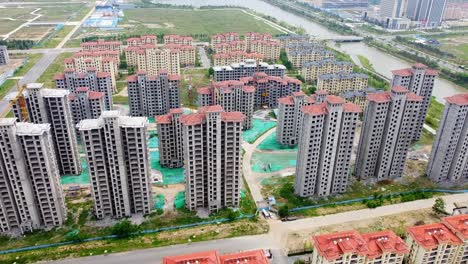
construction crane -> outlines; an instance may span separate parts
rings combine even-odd
[[[211,80],[212,96],[212,105],[215,105],[221,103],[221,96],[219,90],[216,86],[216,84],[212,78]],[[216,102],[216,97],[219,100],[217,101]]]
[[[20,87],[19,82],[19,80],[23,77],[15,77],[11,78],[8,78],[15,80],[17,89],[17,93],[15,97],[11,100],[5,111],[0,115],[1,117],[5,117],[12,109],[15,104],[18,103],[20,109],[21,119],[22,122],[26,122],[29,121],[29,117],[28,113],[25,99],[23,95],[23,91],[27,88],[26,84]]]

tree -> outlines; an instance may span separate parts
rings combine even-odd
[[[288,205],[284,205],[280,207],[278,211],[278,215],[282,218],[290,216],[289,215],[289,209]]]
[[[129,237],[130,236],[134,233],[138,231],[138,226],[134,225],[128,220],[122,220],[114,225],[111,230],[113,235],[115,235],[119,238]]]
[[[214,70],[211,66],[208,71],[208,77],[215,75],[214,74]]]
[[[440,197],[436,199],[434,204],[432,208],[433,212],[437,214],[446,214],[445,207],[445,201],[441,198]]]
[[[239,217],[239,212],[232,209],[227,209],[229,210],[227,214],[227,218],[231,221],[233,221]]]

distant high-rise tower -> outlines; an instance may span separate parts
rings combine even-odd
[[[421,96],[423,100],[419,108],[418,118],[416,121],[416,125],[414,128],[415,132],[412,140],[416,141],[420,138],[427,113],[432,93],[434,87],[435,79],[438,73],[434,70],[430,69],[426,66],[419,63],[412,66],[412,68],[403,69],[392,71],[393,75],[391,86],[400,86],[405,88],[417,95]]]
[[[460,94],[446,98],[446,103],[443,115],[439,125],[436,138],[433,144],[431,155],[427,169],[427,174],[429,178],[437,182],[449,181],[453,183],[460,182],[465,183],[468,179],[468,94]]]
[[[176,74],[168,74],[167,71],[160,71],[158,75],[152,76],[148,75],[143,71],[139,71],[138,73],[127,78],[128,88],[128,97],[131,116],[140,116],[153,117],[157,115],[163,115],[169,112],[170,109],[176,108],[180,108],[180,101],[179,88],[180,76]]]
[[[445,8],[447,0],[409,0],[407,7],[407,17],[414,21],[420,22],[422,27],[435,27],[440,26],[442,21]]]
[[[151,212],[153,207],[153,201],[151,185],[151,172],[149,160],[148,137],[147,131],[148,121],[146,117],[134,117],[122,116],[116,111],[104,111],[99,119],[87,119],[80,122],[79,128],[83,142],[85,146],[89,169],[96,217],[100,219],[109,217],[118,218],[126,217],[132,214],[147,214]]]
[[[422,97],[408,91],[403,87],[395,86],[388,92],[381,92],[368,95],[368,102],[361,131],[360,140],[356,161],[355,170],[355,174],[361,179],[366,179],[373,178],[377,180],[393,179],[400,178],[402,175],[409,147],[416,129],[420,111],[419,107],[423,101]]]
[[[217,105],[200,108],[198,112],[193,114],[183,115],[180,120],[183,127],[183,146],[185,165],[186,191],[186,208],[192,211],[199,209],[208,209],[210,212],[217,211],[225,207],[238,207],[240,200],[241,170],[242,126],[245,116],[240,112],[225,112],[221,106]]]
[[[64,89],[50,89],[44,88],[42,83],[32,83],[27,85],[27,89],[22,95],[25,100],[29,122],[39,124],[49,123],[51,129],[52,141],[54,145],[56,158],[60,175],[79,175],[82,171],[80,158],[78,150],[76,133],[71,110],[71,105],[69,99],[69,91]],[[13,106],[13,111],[18,120],[22,120],[23,116],[19,102],[17,100]],[[11,100],[16,97],[16,94],[10,94],[7,98]]]
[[[27,232],[37,229],[51,228],[62,225],[66,218],[66,211],[59,176],[59,172],[55,158],[55,153],[52,141],[50,124],[16,123],[15,118],[5,118],[0,120],[0,205],[0,232]]]
[[[301,197],[316,196],[326,196],[332,194],[345,192],[348,180],[352,148],[359,115],[361,111],[360,107],[351,103],[345,103],[344,99],[331,95],[326,97],[325,102],[318,104],[314,104],[302,107],[303,119],[302,130],[300,134],[298,156],[296,168],[295,189],[295,193]]]
[[[105,104],[104,100],[105,94],[101,92],[90,91],[88,87],[81,87],[76,89],[76,94],[70,94],[69,99],[70,97],[71,107],[75,124],[78,124],[81,120],[88,119],[97,119],[102,113],[105,109]]]

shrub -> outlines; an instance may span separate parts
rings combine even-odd
[[[111,229],[111,233],[119,238],[123,238],[128,237],[137,232],[139,228],[137,227],[139,226],[134,225],[128,220],[123,220],[115,224]]]

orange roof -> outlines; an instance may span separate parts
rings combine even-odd
[[[415,95],[417,94],[410,92],[412,93],[408,93],[406,96],[406,97],[408,101],[416,101],[421,102],[423,101],[423,97],[421,96]]]
[[[204,119],[205,118],[203,114],[195,113],[191,113],[193,114],[182,115],[180,118],[180,122],[185,125],[188,126],[202,124]]]
[[[155,117],[155,120],[156,124],[171,124],[172,116],[169,114],[165,114],[167,115],[159,115]]]
[[[421,68],[425,69],[428,68],[425,64],[419,63],[414,64],[412,67],[417,68]]]
[[[243,122],[246,116],[241,112],[222,112],[221,115],[221,120],[225,122]]]
[[[106,72],[98,72],[97,75],[98,78],[103,78],[110,77],[110,73]]]
[[[326,101],[332,104],[344,104],[345,102],[346,101],[342,98],[338,96],[333,95],[329,95],[326,97]]]
[[[405,93],[410,92],[407,89],[401,86],[394,86],[390,89],[393,91],[399,93]]]
[[[390,102],[390,96],[388,92],[382,92],[380,93],[374,93],[367,95],[367,99],[374,102],[381,103]]]
[[[347,231],[343,232],[323,235],[313,236],[314,246],[317,250],[318,254],[323,257],[330,261],[338,259],[345,254],[356,254],[362,256],[368,254],[369,250],[367,246],[365,241],[359,233],[355,231]]]
[[[448,103],[453,104],[464,106],[464,105],[468,105],[468,93],[464,94],[459,94],[449,97],[447,97],[445,98]]]
[[[442,222],[450,229],[456,234],[464,239],[468,239],[468,214],[464,214],[462,215],[452,216],[443,218]]]
[[[184,112],[185,111],[181,108],[172,108],[174,109],[170,109],[169,113],[172,114],[179,114]]]
[[[402,76],[412,76],[413,73],[411,69],[410,68],[406,68],[406,69],[393,70],[392,73],[393,75]]]
[[[211,88],[209,87],[202,87],[197,89],[197,94],[211,94]]]
[[[304,106],[302,108],[302,112],[308,115],[316,116],[321,115],[326,115],[327,113],[327,109],[324,103],[318,105],[316,104],[315,104]]]
[[[136,75],[132,75],[130,76],[129,76],[126,78],[127,82],[137,82],[137,76]]]
[[[255,87],[253,86],[246,86],[242,88],[243,91],[248,93],[255,92]]]
[[[358,105],[351,103],[347,103],[343,104],[343,111],[346,112],[351,113],[349,112],[356,113],[361,113],[362,111],[361,107]]]
[[[419,245],[427,250],[430,250],[437,247],[441,244],[461,245],[464,242],[461,240],[451,231],[442,223],[434,223],[436,224],[431,224],[419,226],[415,226],[407,228],[408,233],[415,241]]]
[[[202,252],[190,254],[181,255],[177,256],[165,257],[163,259],[163,264],[196,264],[194,263],[201,264],[218,264],[220,261],[218,253],[215,251],[208,251],[206,252]]]
[[[268,264],[270,263],[268,259],[262,250],[252,250],[254,251],[249,251],[230,254],[221,255],[219,258],[220,260],[220,264],[235,264],[239,263],[258,264]]]
[[[288,105],[292,105],[294,104],[294,100],[293,100],[292,96],[288,96],[280,98],[278,100],[279,105],[280,104]]]
[[[54,80],[60,80],[65,79],[65,75],[62,73],[58,73],[54,75]]]
[[[90,90],[88,97],[89,95],[89,98],[90,100],[103,98],[105,94],[103,92],[91,91]]]
[[[208,106],[201,107],[198,109],[198,113],[208,113],[219,112],[223,112],[224,110],[222,106],[220,105],[212,105]]]
[[[392,231],[388,230],[389,231],[384,231],[365,234],[361,235],[366,242],[367,246],[369,250],[366,256],[371,259],[379,258],[384,253],[393,253],[399,255],[407,254],[409,250],[405,242]]]

